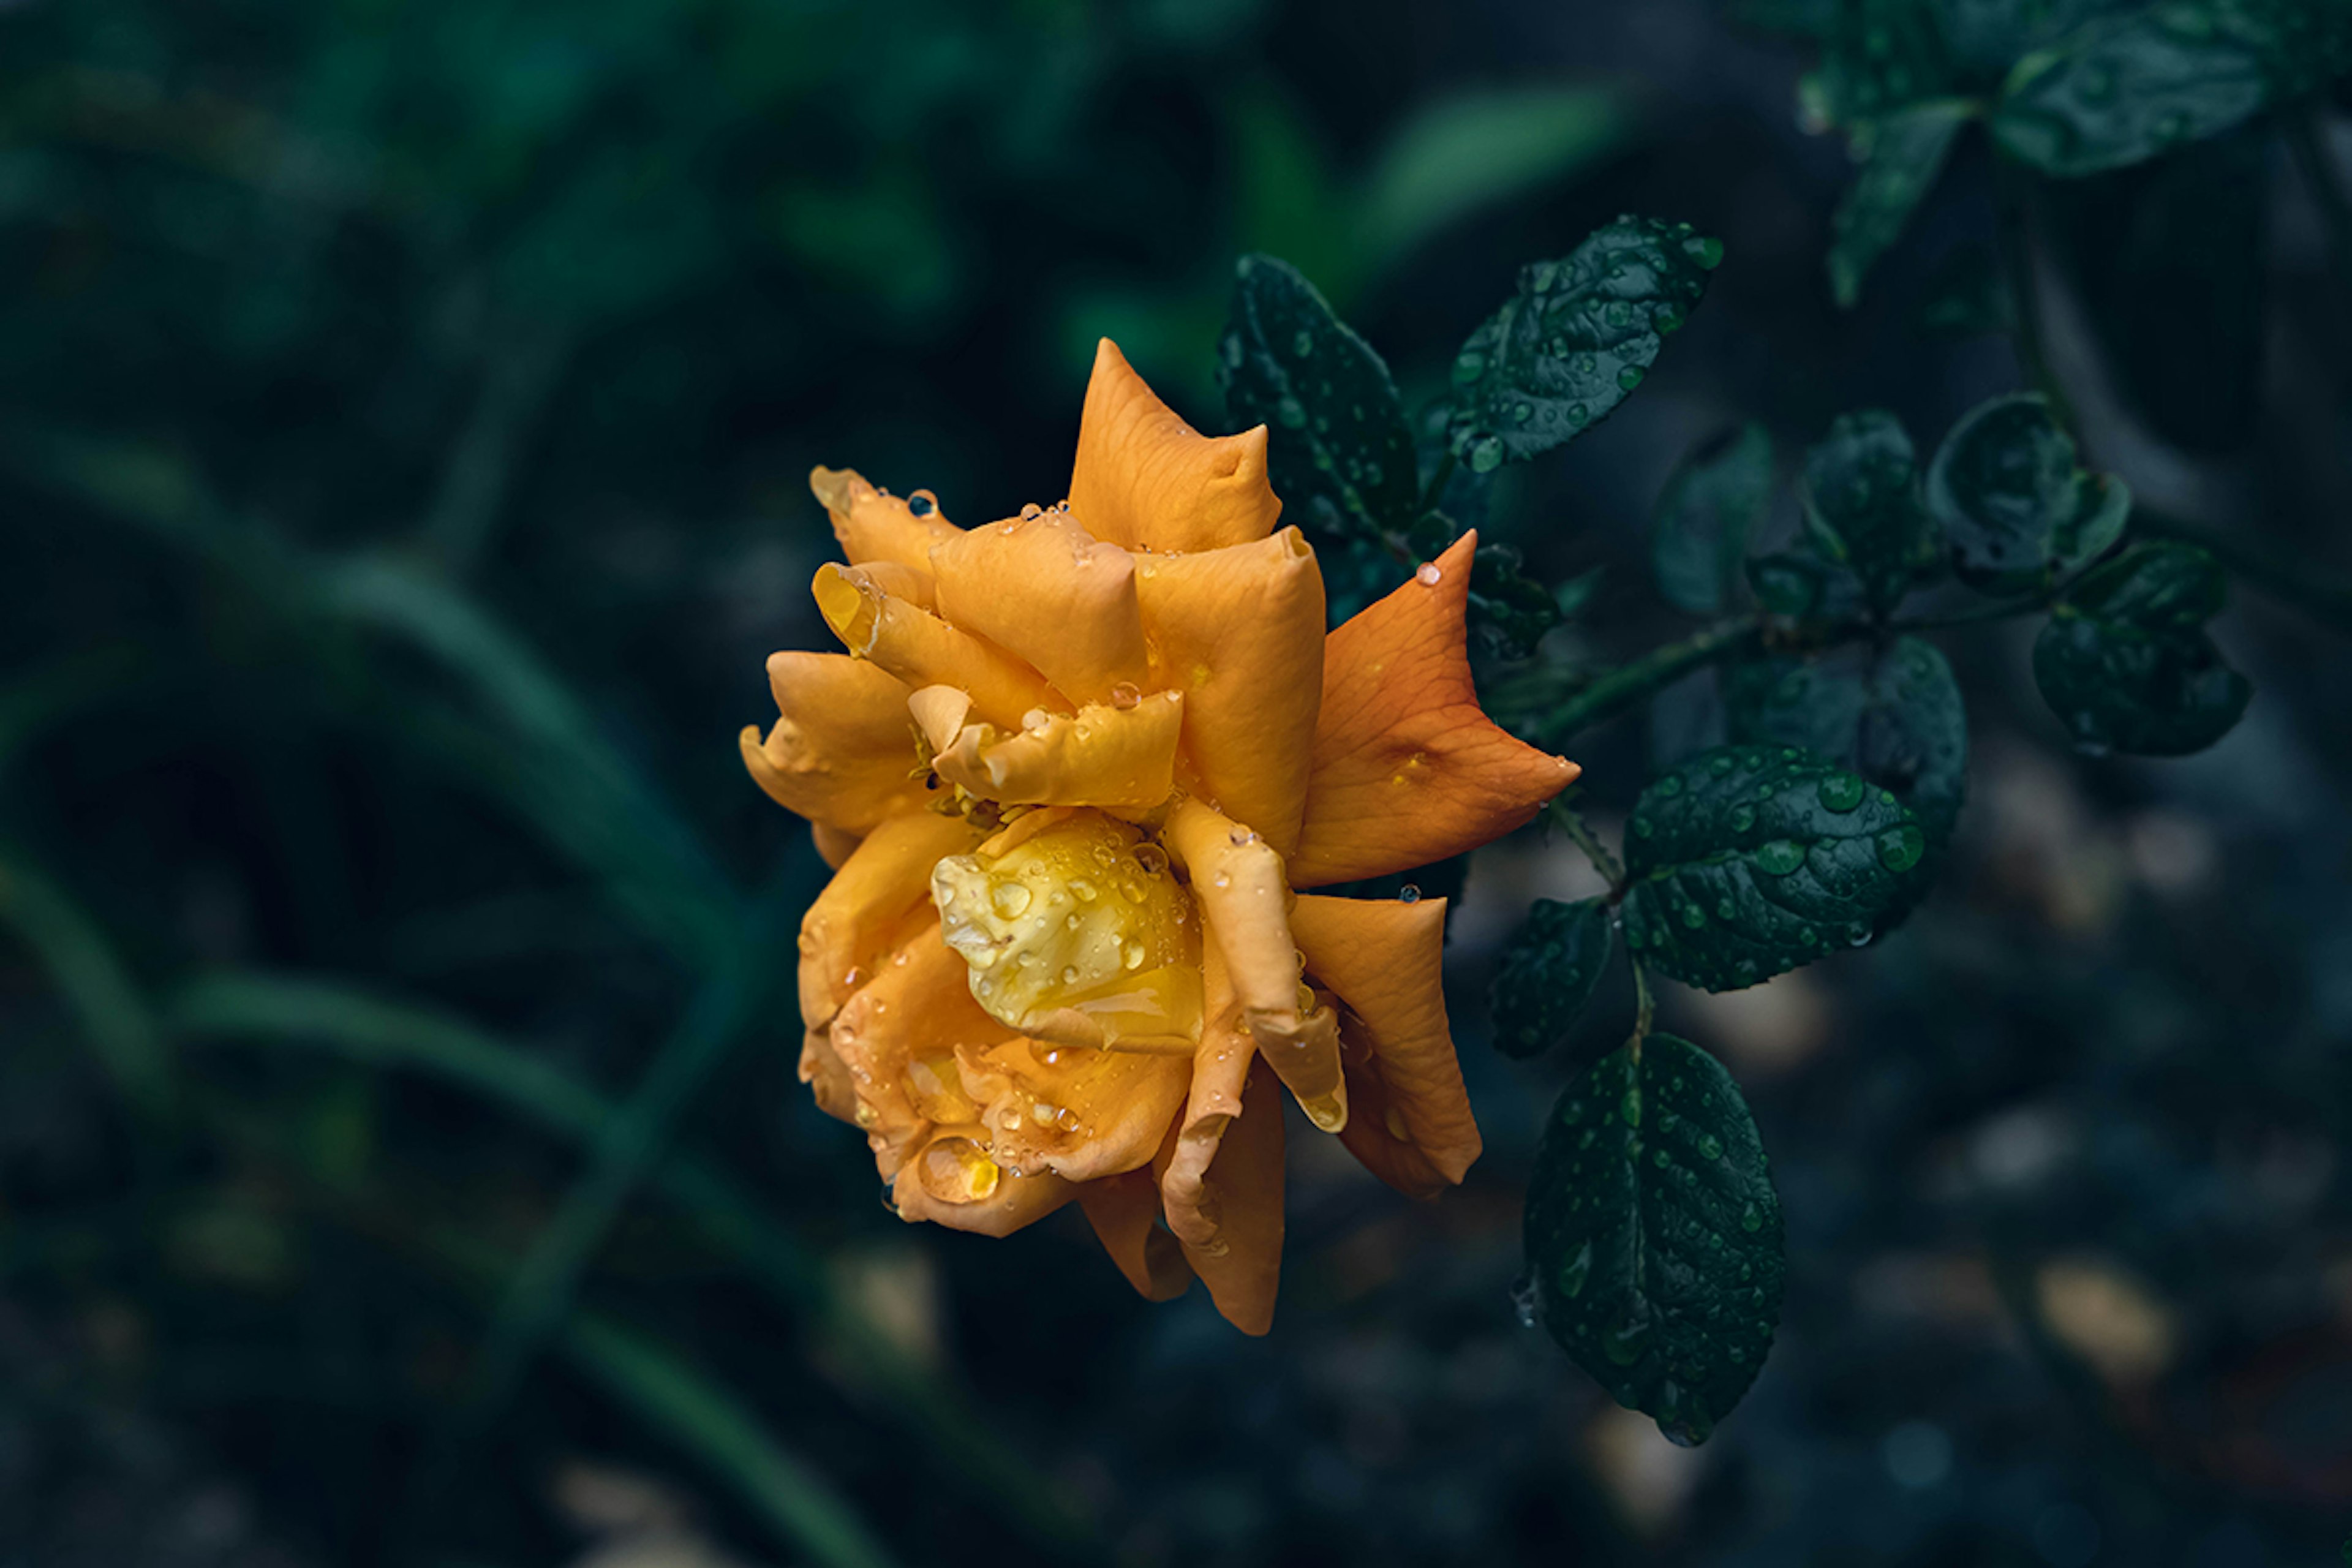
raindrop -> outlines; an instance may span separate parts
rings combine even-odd
[[[1801,846],[1790,839],[1777,839],[1767,842],[1752,852],[1751,860],[1758,869],[1768,875],[1778,877],[1792,874],[1805,863],[1805,851]]]
[[[1489,473],[1499,468],[1505,458],[1505,447],[1498,437],[1486,436],[1473,444],[1468,454],[1469,466],[1475,473]]]
[[[930,516],[938,510],[936,496],[927,489],[918,489],[908,498],[908,509],[912,515],[918,517]]]
[[[1417,903],[1423,895],[1416,884],[1406,884],[1400,888],[1397,897],[1399,901],[1404,903]]]
[[[1832,811],[1841,813],[1852,811],[1861,804],[1866,793],[1866,786],[1861,779],[1850,773],[1840,772],[1825,776],[1817,786],[1817,796],[1822,805]]]
[[[1416,581],[1426,586],[1435,586],[1443,578],[1443,570],[1433,563],[1423,563],[1417,569],[1415,574]]]
[[[1621,390],[1630,392],[1637,388],[1644,378],[1644,371],[1638,365],[1627,364],[1620,369],[1616,377],[1616,382]]]

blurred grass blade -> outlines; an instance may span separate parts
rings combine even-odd
[[[444,1450],[445,1464],[456,1467],[505,1406],[542,1342],[568,1311],[588,1266],[631,1194],[661,1156],[677,1120],[744,1032],[765,989],[758,977],[775,972],[748,936],[730,945],[725,963],[698,991],[675,1033],[663,1044],[629,1101],[600,1124],[589,1163],[514,1272],[495,1313],[477,1365],[471,1396]]]
[[[1426,106],[1397,131],[1371,171],[1361,197],[1358,232],[1375,266],[1396,260],[1441,230],[1478,210],[1591,167],[1622,145],[1635,123],[1632,108],[1616,89],[1595,86],[1484,91],[1451,98]]]
[[[363,559],[318,573],[323,602],[352,623],[400,637],[428,653],[464,681],[523,748],[514,777],[526,785],[516,804],[532,813],[576,855],[607,870],[630,894],[624,900],[643,914],[647,892],[658,898],[657,931],[683,959],[704,958],[731,939],[737,899],[690,830],[608,745],[572,694],[522,643],[457,591],[415,570],[383,559]]]
[[[254,521],[231,515],[186,461],[154,446],[18,429],[0,450],[13,468],[51,492],[198,554],[219,566],[295,630],[318,638],[317,663],[323,668],[353,661],[328,659],[333,634],[357,631],[407,642],[456,678],[490,721],[449,716],[378,659],[358,659],[360,718],[463,767],[504,795],[517,816],[605,883],[617,907],[677,959],[698,970],[727,940],[735,923],[737,895],[688,826],[608,743],[588,713],[527,646],[456,590],[410,567],[383,560],[323,563]]]
[[[833,1568],[893,1568],[896,1560],[867,1529],[855,1509],[824,1476],[776,1440],[756,1415],[676,1351],[601,1315],[574,1311],[563,1327],[562,1345],[568,1358],[613,1398],[734,1483],[746,1502],[774,1529],[786,1549]],[[475,1284],[487,1286],[504,1273],[504,1258],[475,1238],[443,1228],[432,1237],[433,1249]]]
[[[887,1568],[895,1562],[833,1486],[771,1436],[750,1411],[677,1354],[601,1317],[581,1312],[572,1317],[563,1339],[571,1358],[610,1394],[733,1482],[748,1503],[774,1527],[785,1545],[833,1568]]]
[[[207,977],[180,991],[167,1009],[167,1023],[187,1037],[247,1039],[329,1051],[373,1067],[417,1069],[478,1091],[555,1132],[588,1144],[617,1113],[604,1095],[521,1048],[432,1009],[394,1002],[352,986],[289,976],[233,973]],[[849,1364],[853,1377],[897,1407],[937,1456],[1039,1535],[1075,1541],[1082,1529],[1054,1500],[1052,1489],[1001,1437],[981,1424],[960,1395],[846,1307],[836,1294],[820,1258],[723,1171],[689,1152],[671,1152],[651,1180],[717,1247],[739,1260],[782,1303],[814,1320]]]
[[[133,1106],[159,1117],[168,1110],[172,1095],[172,1065],[165,1044],[131,974],[95,921],[12,847],[0,845],[0,921],[16,931],[46,970],[77,1019],[107,1071]]]
[[[16,676],[0,688],[0,773],[5,773],[46,731],[70,715],[133,689],[151,663],[144,649],[124,644],[72,655]]]

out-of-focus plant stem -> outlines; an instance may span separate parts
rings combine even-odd
[[[1536,718],[1529,727],[1535,737],[1547,743],[1561,743],[1577,733],[1640,703],[1693,670],[1731,658],[1756,645],[1760,635],[1760,618],[1751,614],[1719,623],[1680,641],[1663,646],[1601,677],[1549,713]]]

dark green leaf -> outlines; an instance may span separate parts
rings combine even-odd
[[[1650,541],[1652,563],[1663,594],[1675,605],[1696,615],[1715,615],[1723,609],[1736,584],[1747,543],[1769,502],[1772,479],[1772,450],[1762,425],[1752,422],[1714,439],[1686,458],[1666,483],[1653,518]]]
[[[2227,130],[2261,110],[2271,89],[2261,57],[2249,40],[2218,26],[2215,6],[2204,0],[2153,5],[2094,23],[2055,47],[2021,61],[1991,118],[1992,132],[2005,152],[2050,175],[2077,177],[2126,166]]]
[[[1936,455],[1927,477],[1927,506],[1949,540],[1955,569],[1963,580],[1990,594],[2011,594],[2038,589],[2104,553],[2121,534],[2130,510],[2130,494],[2122,480],[2077,468],[2074,445],[2038,394],[2003,396],[1980,405],[1956,425]]]
[[[1628,832],[1627,870],[1633,882],[1622,904],[1625,943],[1640,961],[1680,981],[1715,992],[1743,987],[1873,937],[1888,911],[1915,903],[1927,880],[1926,833],[1920,820],[1888,790],[1809,752],[1792,747],[1729,746],[1702,755],[1651,783],[1638,801]]]
[[[1230,416],[1240,426],[1265,423],[1269,428],[1268,474],[1291,520],[1317,542],[1381,542],[1402,534],[1418,517],[1419,494],[1412,436],[1389,372],[1375,350],[1335,317],[1316,289],[1289,265],[1268,256],[1245,256],[1237,264],[1229,326],[1220,346],[1219,376]]]
[[[1775,654],[1732,666],[1727,672],[1725,693],[1730,739],[1737,742],[1803,746],[1891,790],[1917,815],[1933,855],[1948,841],[1966,795],[1968,732],[1963,700],[1948,664],[1935,646],[1907,636],[1875,656],[1857,647],[1807,658]]]
[[[1613,947],[1611,913],[1605,900],[1598,898],[1570,903],[1538,899],[1507,948],[1491,991],[1496,1047],[1509,1057],[1534,1058],[1559,1041],[1588,1004]]]
[[[2200,626],[2221,609],[2226,595],[2226,576],[2210,554],[2196,546],[2170,541],[2142,545],[2085,577],[2067,594],[2067,603],[2088,615],[2168,630],[2190,630]]]
[[[1508,544],[1482,544],[1475,552],[1469,609],[1470,625],[1488,652],[1504,658],[1524,658],[1534,653],[1539,641],[1561,618],[1560,607],[1552,592],[1526,573],[1519,551]]]
[[[1592,234],[1567,258],[1523,267],[1516,294],[1470,336],[1455,363],[1449,439],[1453,452],[1474,472],[1484,473],[1559,446],[1609,414],[1641,380],[1662,349],[1662,335],[1679,327],[1705,293],[1706,273],[1721,260],[1720,242],[1696,235],[1690,227],[1627,216]]]
[[[1785,1271],[1782,1218],[1761,1142],[1738,1086],[1711,1055],[1673,1036],[1654,1034],[1605,1058],[1567,1089],[1549,1121],[1530,1182],[1524,1232],[1534,1305],[1547,1331],[1622,1405],[1650,1414],[1668,1438],[1685,1447],[1703,1441],[1743,1396],[1765,1362],[1780,1319]]]
[[[1936,183],[1958,130],[1977,110],[1967,101],[1945,100],[1914,105],[1875,121],[1856,142],[1864,162],[1833,216],[1828,268],[1836,302],[1849,309],[1858,301],[1864,280],[1874,262],[1898,238],[1917,205]]]
[[[2210,556],[2189,545],[2165,543],[2142,547],[2088,575],[2056,609],[2035,643],[2034,672],[2043,696],[2084,750],[2163,756],[2188,754],[2215,743],[2237,723],[2251,698],[2251,684],[2225,661],[2201,627],[2221,605],[2224,580]]]
[[[1820,556],[1850,568],[1859,582],[1865,598],[1879,610],[1891,608],[1940,564],[1937,530],[1919,503],[1912,443],[1894,416],[1873,409],[1843,416],[1833,422],[1826,438],[1808,451],[1803,477],[1808,542]]]
[[[1749,584],[1762,606],[1773,615],[1794,618],[1810,615],[1830,600],[1832,572],[1851,589],[1851,575],[1808,553],[1791,550],[1750,558],[1746,566]]]

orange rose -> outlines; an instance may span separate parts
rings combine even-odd
[[[925,491],[899,500],[845,470],[813,473],[848,563],[819,571],[814,597],[849,656],[779,652],[767,666],[782,720],[741,737],[749,770],[773,799],[807,818],[835,874],[801,928],[802,1075],[827,1112],[862,1127],[902,1216],[1001,1237],[1076,1198],[1119,1268],[1150,1299],[1178,1295],[1198,1273],[1225,1317],[1252,1334],[1270,1327],[1282,1244],[1283,1089],[1381,1178],[1416,1196],[1458,1183],[1481,1149],[1449,1034],[1440,981],[1444,904],[1301,896],[1296,889],[1391,873],[1463,852],[1526,822],[1579,771],[1500,731],[1478,708],[1464,649],[1472,535],[1328,637],[1317,560],[1266,482],[1266,429],[1204,438],[1168,409],[1105,341],[1087,395],[1068,500],[969,531],[951,525]]]

